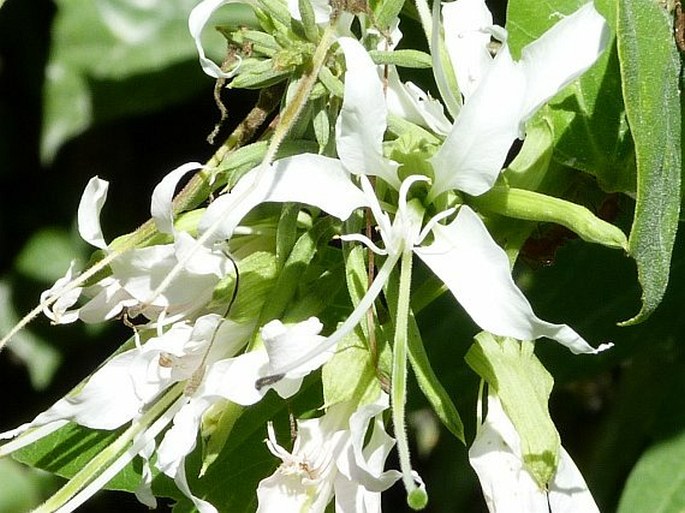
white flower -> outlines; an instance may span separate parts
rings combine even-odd
[[[288,366],[294,361],[320,347],[325,338],[319,334],[323,326],[317,318],[313,317],[296,324],[285,327],[279,320],[273,320],[260,329],[264,346],[236,357],[217,362],[211,370],[217,383],[217,394],[235,403],[246,406],[257,403],[271,387],[283,398],[290,398],[298,391],[305,376],[321,366],[333,355],[333,348],[318,353],[314,358],[308,359],[294,368],[282,379],[259,388],[254,387],[255,382],[265,377],[273,375],[277,370]]]
[[[129,462],[137,452],[147,461],[154,447],[154,438],[166,424],[173,420],[173,426],[167,432],[157,452],[157,467],[175,479],[182,492],[189,497],[203,513],[215,513],[213,506],[193,496],[188,487],[183,466],[185,456],[194,448],[200,417],[209,406],[223,397],[215,391],[219,384],[213,378],[212,366],[222,359],[237,353],[249,339],[253,326],[245,324],[236,324],[213,313],[199,318],[192,326],[186,322],[176,323],[160,336],[154,337],[141,346],[116,355],[93,374],[82,389],[60,400],[32,421],[8,432],[0,434],[0,439],[13,438],[26,432],[22,437],[0,448],[0,454],[7,454],[27,445],[72,421],[92,429],[113,430],[139,418],[163,393],[177,383],[186,383],[183,392],[171,409],[162,415],[164,426],[155,425],[142,430],[132,445],[137,448],[135,452],[127,451]],[[150,485],[143,472],[143,487],[137,494],[149,503],[151,495],[145,487]],[[91,495],[98,489],[91,486],[87,490]],[[146,433],[155,428],[152,436]],[[78,500],[82,500],[85,489]]]
[[[490,394],[488,398],[487,418],[477,429],[476,437],[469,451],[469,459],[479,478],[488,508],[491,513],[547,513],[551,511],[555,513],[598,513],[599,511],[581,474],[569,455],[562,447],[560,451],[557,469],[546,490],[541,489],[524,465],[519,436],[496,395]]]
[[[155,190],[152,197],[151,212],[160,232],[174,235],[173,243],[131,249],[116,257],[110,264],[113,274],[88,287],[78,287],[63,293],[74,277],[73,264],[67,274],[41,295],[41,302],[55,296],[59,297],[51,308],[43,311],[55,323],[70,323],[78,319],[90,323],[111,319],[127,308],[130,318],[141,314],[151,320],[158,320],[163,314],[166,325],[197,313],[211,299],[214,288],[223,277],[233,270],[233,264],[221,247],[199,245],[189,233],[176,231],[173,226],[172,199],[175,185],[183,175],[200,167],[198,163],[187,163],[172,171]],[[100,213],[106,198],[108,183],[94,176],[89,182],[82,197],[78,211],[79,232],[85,241],[103,250],[108,251],[100,224]],[[70,309],[77,301],[82,293],[91,299],[78,309]],[[167,284],[163,283],[173,270],[176,279]]]
[[[392,485],[399,477],[399,473],[393,470],[383,471],[385,460],[395,442],[384,430],[380,415],[388,406],[387,396],[383,394],[375,403],[362,406],[350,415],[350,404],[340,404],[333,406],[320,418],[298,421],[297,437],[290,453],[276,442],[272,424],[268,428],[269,434],[267,445],[272,454],[281,459],[282,463],[273,475],[260,482],[257,491],[259,504],[257,512],[298,513],[305,510],[311,513],[323,512],[330,501],[335,497],[336,513],[380,513],[380,493]],[[369,422],[372,422],[372,434],[365,445]]]
[[[443,6],[446,43],[460,88],[465,101],[444,144],[431,160],[435,174],[431,196],[435,197],[446,190],[457,189],[472,195],[480,195],[490,189],[496,180],[513,141],[524,136],[526,122],[541,106],[593,64],[607,45],[609,36],[608,26],[590,2],[556,24],[539,38],[523,49],[520,62],[513,60],[506,42],[506,30],[492,26],[492,19],[483,0],[458,0]],[[494,59],[490,58],[487,48],[492,33],[503,41]]]

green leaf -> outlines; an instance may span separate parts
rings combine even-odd
[[[685,467],[683,463],[685,459],[685,430],[676,436],[660,441],[647,450],[634,468],[629,477],[618,507],[618,513],[679,513],[685,510]]]
[[[522,342],[511,338],[498,337],[486,332],[481,332],[465,357],[467,364],[496,391],[508,416],[514,425],[521,439],[521,447],[525,464],[540,486],[545,487],[555,473],[561,444],[559,435],[549,414],[548,403],[553,384],[553,379],[533,353],[534,343],[527,341]]]
[[[576,81],[567,87],[550,102],[550,107],[543,113],[552,123],[555,140],[554,157],[560,163],[596,176],[603,189],[610,192],[634,192],[636,179],[632,143],[627,126],[623,104],[617,56],[614,45],[610,43],[607,49],[597,62]],[[507,26],[509,33],[508,44],[516,57],[523,47],[541,35],[558,21],[561,15],[569,15],[587,2],[583,0],[557,0],[553,2],[532,2],[525,0],[512,0],[508,3]],[[600,13],[606,18],[609,25],[614,27],[614,0],[597,0],[595,4]]]
[[[379,381],[376,374],[375,364],[365,342],[359,335],[359,330],[354,330],[338,344],[335,355],[322,367],[322,378],[324,394],[324,404],[326,408],[342,402],[353,401],[358,405],[368,404],[376,399],[381,390]]]
[[[635,143],[638,177],[635,215],[631,231],[629,251],[637,262],[639,279],[643,290],[641,311],[622,325],[636,324],[646,319],[660,303],[668,284],[671,256],[679,219],[681,159],[681,128],[679,88],[680,57],[673,40],[670,15],[656,3],[634,0],[619,0],[618,5],[618,50],[628,119]]]
[[[259,324],[260,326],[273,319],[281,318],[290,301],[294,297],[303,274],[314,256],[320,243],[327,242],[336,231],[337,220],[331,217],[324,217],[308,231],[301,235],[293,247],[284,265],[270,294],[269,300],[261,311]]]

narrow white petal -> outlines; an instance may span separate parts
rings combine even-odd
[[[108,245],[105,241],[100,223],[100,213],[106,200],[108,188],[108,182],[100,179],[97,176],[90,179],[83,193],[78,209],[78,226],[79,232],[83,240],[96,247],[104,250]]]
[[[416,248],[416,253],[447,286],[472,319],[483,329],[497,335],[512,337],[521,340],[534,340],[541,337],[554,339],[575,353],[595,353],[608,348],[604,345],[595,350],[584,339],[568,326],[548,323],[535,316],[528,301],[514,282],[509,269],[509,262],[504,250],[497,245],[478,216],[468,206],[462,206],[455,220],[447,226],[437,225],[433,228],[434,242],[426,248]]]
[[[174,229],[173,225],[174,221],[172,202],[175,191],[179,181],[188,172],[202,168],[202,164],[194,162],[184,164],[169,172],[155,188],[152,194],[151,203],[151,214],[159,231],[163,233],[173,233]]]
[[[487,46],[490,41],[490,33],[486,31],[493,23],[492,16],[483,0],[459,0],[442,4],[442,10],[445,38],[445,44],[454,69],[460,91],[467,100],[476,89],[482,77],[486,74],[493,62],[488,50]]]
[[[156,467],[171,478],[176,477],[180,468],[185,462],[185,458],[195,448],[201,417],[212,403],[211,399],[199,396],[191,398],[187,402],[174,417],[172,427],[165,433],[164,437],[157,450],[157,456]]]
[[[339,157],[346,169],[356,175],[372,175],[380,177],[393,186],[398,187],[397,164],[389,160],[383,158],[382,147],[383,138],[387,125],[387,108],[382,84],[375,65],[364,48],[355,38],[341,37],[338,41],[345,54],[346,67],[343,105],[336,124],[336,146]]]
[[[395,67],[391,65],[388,72],[388,81],[387,98],[388,110],[392,113],[418,125],[428,128],[437,134],[446,135],[450,131],[451,123],[445,115],[442,104],[437,100],[432,98],[417,86],[411,82],[402,83]]]
[[[231,192],[216,199],[208,208],[200,222],[199,228],[201,232],[211,229],[215,230],[211,240],[229,239],[240,221],[255,206],[267,202],[297,202],[315,206],[342,220],[347,219],[355,209],[368,205],[368,201],[362,191],[353,184],[349,174],[343,167],[339,160],[314,154],[302,154],[277,161],[262,172],[260,167],[255,168],[246,174],[236,185]]]
[[[435,175],[434,183],[431,193],[433,197],[449,189],[457,189],[472,195],[480,195],[492,187],[501,170],[508,152],[514,140],[518,137],[521,118],[521,109],[526,93],[526,84],[524,74],[518,65],[514,63],[505,44],[500,50],[490,71],[481,82],[478,88],[463,107],[448,136],[440,149],[431,159]]]
[[[604,51],[610,39],[609,28],[604,19],[595,9],[593,3],[589,2],[572,14],[565,17],[539,38],[527,46],[522,51],[521,63],[527,80],[526,98],[522,113],[523,120],[528,119],[537,109],[590,67]]]
[[[189,498],[199,513],[218,513],[218,510],[210,503],[194,495],[190,489],[188,484],[184,465],[180,465],[177,473],[174,479],[174,481],[179,489],[185,496]]]
[[[188,21],[188,25],[190,33],[194,40],[199,56],[200,63],[204,72],[208,75],[214,78],[231,78],[237,70],[237,66],[233,71],[227,73],[221,70],[219,66],[206,56],[201,40],[201,35],[203,30],[212,14],[218,9],[224,5],[235,2],[239,2],[241,0],[203,0],[191,11]]]

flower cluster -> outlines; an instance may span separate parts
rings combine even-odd
[[[204,72],[235,87],[267,87],[287,83],[280,119],[266,139],[229,153],[211,167],[189,162],[170,172],[153,191],[149,230],[107,242],[99,223],[108,184],[96,177],[86,187],[77,213],[80,236],[99,251],[91,272],[78,275],[73,266],[41,298],[41,309],[56,324],[120,319],[133,330],[131,340],[75,390],[28,423],[0,436],[11,440],[0,448],[0,455],[10,454],[74,423],[93,430],[121,430],[120,439],[103,453],[101,465],[67,484],[44,510],[72,511],[138,456],[142,462],[137,498],[153,508],[152,478],[165,473],[201,513],[212,513],[222,506],[192,492],[186,474],[186,458],[197,449],[198,434],[220,448],[232,446],[230,427],[271,390],[284,400],[295,396],[309,375],[321,368],[324,401],[293,422],[293,448],[281,446],[272,421],[265,425],[266,445],[278,467],[256,487],[258,511],[323,512],[332,500],[338,512],[380,512],[380,494],[401,478],[411,507],[423,508],[428,492],[411,464],[405,422],[407,352],[418,336],[411,330],[411,278],[414,255],[454,297],[478,327],[499,340],[555,340],[575,353],[596,354],[610,345],[592,346],[570,327],[541,320],[512,278],[510,258],[488,230],[488,215],[474,199],[495,190],[516,194],[501,174],[508,152],[539,108],[591,66],[607,45],[607,27],[591,3],[568,15],[513,59],[504,29],[495,25],[483,0],[461,0],[434,6],[432,18],[423,20],[431,48],[430,60],[443,98],[439,102],[417,86],[400,80],[399,17],[381,28],[365,9],[342,8],[337,2],[244,2],[256,13],[257,27],[224,27],[230,57],[222,67],[206,57],[200,37],[215,10],[241,0],[204,0],[190,13],[189,24]],[[547,470],[528,468],[527,435],[508,417],[516,406],[498,398],[498,383],[483,375],[490,387],[487,413],[469,453],[491,511],[548,511],[547,495],[555,511],[594,511],[596,507],[579,472],[556,438],[545,449],[553,455]],[[458,413],[429,364],[412,363],[428,399],[451,431],[463,438]],[[174,198],[179,184],[190,171],[207,185],[206,205],[179,210]],[[625,248],[623,233],[587,212],[579,232],[592,225],[594,241]],[[385,470],[385,460],[397,446],[400,470]],[[394,438],[386,433],[387,409],[391,410]],[[212,421],[229,427],[213,439]],[[205,458],[202,473],[211,465],[217,453]],[[552,207],[567,208],[560,199]]]

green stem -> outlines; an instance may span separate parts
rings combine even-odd
[[[405,405],[406,407],[408,329],[410,300],[412,265],[412,251],[410,247],[402,252],[400,278],[393,350],[393,365],[391,394],[392,418],[399,457],[403,483],[407,492],[407,501],[410,507],[415,510],[423,509],[427,502],[427,496],[424,489],[417,487],[412,471],[405,421],[406,420]]]
[[[92,459],[78,472],[57,492],[48,499],[40,506],[33,511],[33,513],[50,513],[55,511],[66,503],[100,474],[120,456],[124,453],[134,438],[151,424],[182,395],[184,383],[179,383],[171,389],[112,443],[106,449],[99,453]]]

